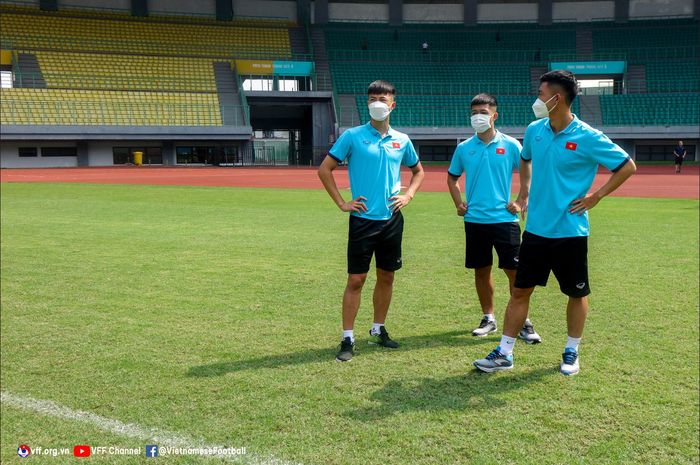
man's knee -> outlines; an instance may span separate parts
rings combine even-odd
[[[528,301],[534,290],[534,287],[530,288],[523,288],[513,287],[511,295],[512,300],[519,302]]]
[[[348,290],[355,291],[360,291],[363,287],[367,277],[367,272],[362,274],[349,274],[348,277],[347,286]]]
[[[394,277],[395,273],[393,271],[389,271],[377,268],[376,272],[377,274],[377,283],[386,286],[393,286]]]
[[[487,267],[476,268],[475,271],[475,280],[478,281],[489,281],[491,277],[491,271],[492,267],[490,266],[485,266]]]

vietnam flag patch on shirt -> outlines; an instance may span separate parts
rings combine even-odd
[[[400,143],[398,142],[392,142],[392,148],[399,149],[400,147]]]
[[[575,151],[577,147],[577,144],[573,142],[566,142],[565,148],[568,150],[570,150]]]
[[[505,153],[505,148],[496,148],[496,154],[504,155]]]

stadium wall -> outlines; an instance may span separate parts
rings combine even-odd
[[[296,21],[297,17],[297,3],[294,1],[279,1],[259,0],[255,1],[241,0],[233,0],[233,6],[234,16],[249,16],[268,17],[283,18],[292,21]]]
[[[177,165],[176,151],[178,147],[236,147],[243,151],[247,141],[228,140],[189,140],[183,139],[175,141],[171,140],[135,139],[83,140],[74,139],[57,141],[53,140],[39,140],[34,139],[19,141],[0,141],[0,168],[38,168],[92,166],[114,166],[115,148],[141,150],[149,148],[160,149],[163,165]],[[56,147],[74,149],[75,156],[58,157],[54,156],[44,156],[42,148],[58,148]],[[30,157],[19,157],[19,148],[36,148],[38,156]]]
[[[77,148],[77,141],[38,141],[37,140],[20,142],[10,141],[4,141],[0,143],[0,168],[23,168],[46,167],[78,167],[77,156],[63,157],[48,157],[42,156],[41,149],[48,147],[53,148],[62,147]],[[19,157],[18,152],[20,147],[37,147],[38,156],[34,157]]]
[[[148,0],[148,6],[149,12],[160,13],[182,13],[186,12],[200,16],[209,16],[214,17],[216,14],[216,0],[210,0]]]
[[[430,5],[427,9],[426,5],[414,4],[403,4],[403,18],[405,22],[462,22],[464,14],[464,3],[459,4]]]
[[[519,3],[507,4],[507,8],[502,4],[492,4],[480,3],[477,7],[477,22],[494,22],[499,21],[506,22],[511,21],[532,22],[536,22],[538,18],[538,3]]]
[[[552,20],[557,21],[575,21],[582,22],[594,20],[614,20],[615,1],[566,1],[552,3]],[[536,22],[538,18],[538,3],[531,2],[527,3],[509,3],[506,8],[504,3],[479,3],[477,7],[478,22],[516,21],[525,22]],[[329,21],[378,22],[389,22],[389,4],[373,4],[339,3],[328,3]],[[427,9],[425,4],[403,4],[404,22],[462,22],[464,15],[464,4],[432,4]],[[629,0],[629,18],[662,16],[685,16],[692,15],[694,10],[693,0]]]
[[[603,1],[593,2],[584,1],[580,2],[554,2],[552,12],[553,21],[575,21],[582,22],[601,19],[609,20],[614,18],[614,12],[615,2],[611,1]]]
[[[694,13],[694,9],[693,0],[630,0],[629,9],[629,14],[630,18],[634,18],[656,16],[668,16],[691,15]]]
[[[245,0],[233,0],[233,12],[236,16],[257,17],[270,17],[286,19],[292,21],[296,21],[297,15],[297,3],[293,1],[284,1],[262,0],[253,1]],[[181,14],[215,17],[216,13],[216,0],[148,0],[148,9],[150,13]],[[82,7],[90,9],[97,8],[130,11],[131,7],[131,0],[105,0],[101,1],[91,0],[58,0],[59,9],[69,7],[73,8]],[[39,0],[23,0],[24,4],[38,6]]]
[[[389,22],[389,7],[388,3],[384,4],[364,4],[360,5],[356,3],[329,3],[328,7],[329,11],[329,21],[381,22]],[[433,9],[435,6],[431,6]]]

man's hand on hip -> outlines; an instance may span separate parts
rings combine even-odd
[[[357,197],[357,198],[347,202],[346,202],[338,207],[344,212],[352,212],[363,213],[367,211],[366,203],[364,203],[367,199],[362,196]]]

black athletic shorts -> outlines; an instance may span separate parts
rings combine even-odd
[[[531,288],[537,286],[546,286],[550,272],[552,271],[559,283],[560,289],[563,293],[571,297],[584,297],[590,294],[587,261],[587,237],[545,238],[525,231],[520,249],[519,262],[514,287],[521,288]]]
[[[347,256],[348,260],[348,274],[362,274],[368,272],[373,254],[375,255],[377,268],[388,271],[396,271],[402,267],[401,248],[404,220],[401,211],[394,213],[390,220],[372,220],[350,215],[349,224],[349,232]]]
[[[675,157],[675,162],[673,162],[677,165],[682,165],[683,161],[683,157]]]
[[[520,244],[520,228],[518,222],[484,224],[469,222],[465,222],[465,236],[466,240],[465,257],[465,267],[476,269],[491,266],[493,262],[493,248],[495,248],[499,259],[499,268],[515,270],[518,266],[518,259]]]

